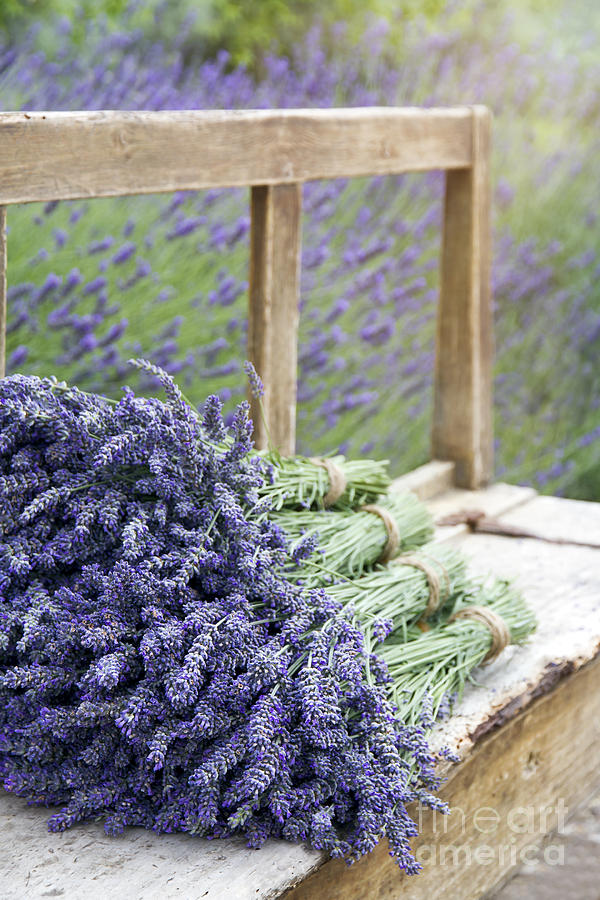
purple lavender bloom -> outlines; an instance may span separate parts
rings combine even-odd
[[[173,230],[166,235],[167,239],[170,240],[190,234],[197,230],[202,225],[206,223],[207,219],[203,216],[197,216],[197,217],[181,219],[175,226]]]
[[[62,282],[62,278],[54,273],[50,273],[42,286],[34,295],[32,299],[32,304],[37,305],[44,301],[47,297],[61,286]]]
[[[75,287],[82,283],[83,277],[79,269],[73,269],[67,274],[62,292],[63,297],[67,296]]]
[[[60,248],[64,247],[69,237],[68,233],[64,229],[58,228],[54,230],[54,237],[57,247]]]
[[[84,214],[86,211],[85,207],[80,207],[72,210],[69,219],[69,224],[76,224]]]
[[[112,259],[113,264],[118,265],[123,263],[130,259],[136,251],[137,245],[132,242],[125,242],[116,252],[113,256]]]
[[[28,354],[28,348],[20,344],[12,353],[8,359],[7,367],[9,372],[13,372],[19,368],[27,360]]]
[[[211,836],[242,833],[252,846],[260,846],[269,836],[308,840],[336,856],[358,856],[372,848],[386,831],[400,865],[413,866],[408,843],[415,826],[399,827],[409,801],[438,802],[427,792],[437,784],[422,731],[403,727],[386,699],[385,668],[365,652],[363,635],[323,591],[306,592],[285,578],[290,561],[285,538],[256,502],[266,471],[260,456],[252,456],[247,404],[240,405],[227,436],[218,399],[208,398],[201,420],[164,370],[138,359],[136,366],[160,382],[168,400],[141,399],[127,389],[117,405],[50,380],[15,375],[0,382],[0,769],[5,787],[33,800],[62,807],[50,817],[49,828],[57,832],[88,818],[102,817],[109,835],[131,825]]]
[[[109,249],[114,243],[114,238],[112,235],[108,235],[100,240],[93,241],[88,247],[87,251],[89,255],[93,255],[104,252]]]
[[[264,386],[256,370],[250,361],[246,361],[243,367],[247,377],[252,395],[256,398],[264,397]]]
[[[96,278],[86,284],[83,290],[83,295],[88,295],[99,292],[107,286],[107,280],[102,276],[97,276]]]

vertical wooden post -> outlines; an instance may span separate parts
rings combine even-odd
[[[295,183],[270,186],[253,186],[251,190],[251,229],[249,298],[248,354],[265,386],[263,401],[267,422],[273,443],[285,455],[294,454],[297,383],[297,358],[301,232],[301,185]],[[251,399],[255,443],[260,449],[267,446],[267,437],[256,400]]]
[[[6,333],[7,301],[6,297],[7,291],[7,257],[6,234],[6,207],[0,205],[0,378],[4,377],[6,369]]]
[[[493,329],[491,299],[491,199],[490,176],[491,116],[486,107],[472,107],[473,160],[470,168],[450,170],[446,173],[446,183],[441,272],[440,302],[437,323],[432,449],[434,458],[455,461],[456,483],[459,487],[474,488],[486,484],[493,476],[492,372],[493,356]]]

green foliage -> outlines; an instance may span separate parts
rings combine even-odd
[[[15,37],[34,22],[40,23],[61,16],[70,20],[74,27],[75,36],[81,39],[83,35],[84,22],[102,15],[116,27],[130,4],[130,0],[3,0],[0,4],[0,30],[4,30],[11,37]]]
[[[4,0],[0,6],[0,27],[6,29],[20,21],[29,20],[32,14],[38,14],[47,11],[49,7],[56,8],[56,4],[51,0]]]
[[[259,68],[261,58],[266,51],[290,56],[312,26],[319,23],[324,32],[328,49],[335,50],[341,43],[352,47],[372,20],[381,19],[391,25],[392,45],[397,45],[405,20],[419,16],[432,21],[443,11],[444,0],[372,0],[366,3],[361,0],[330,0],[326,5],[317,0],[220,0],[150,0],[142,4],[132,4],[131,0],[2,0],[0,7],[0,28],[14,37],[35,21],[42,24],[58,16],[66,17],[72,24],[74,40],[81,42],[84,38],[86,21],[103,18],[111,31],[125,26],[140,28],[145,38],[150,41],[159,40],[169,46],[178,37],[185,22],[186,37],[183,42],[186,58],[204,58],[214,56],[223,49],[227,50],[234,65],[243,64],[254,69]],[[343,39],[338,26],[344,24]]]
[[[371,20],[381,18],[391,23],[419,14],[434,18],[443,8],[443,0],[403,0],[397,3],[386,0],[371,0],[367,4],[361,0],[330,0],[326,5],[318,0],[263,0],[252,3],[241,0],[205,0],[204,5],[210,7],[209,19],[202,36],[209,52],[225,47],[231,55],[233,62],[252,66],[266,50],[285,55],[293,55],[294,48],[314,23],[319,22],[324,29],[330,49],[340,38],[339,30],[334,27],[340,23],[345,25],[344,42],[351,44],[357,41]]]

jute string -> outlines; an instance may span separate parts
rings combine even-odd
[[[379,563],[386,563],[397,554],[400,544],[400,536],[397,523],[388,509],[376,504],[368,504],[359,508],[359,511],[368,512],[378,516],[383,522],[385,526],[387,534],[387,541],[385,546],[377,561]]]
[[[324,468],[328,475],[330,484],[328,492],[323,496],[323,503],[325,507],[332,507],[343,494],[347,486],[347,479],[342,469],[334,462],[330,459],[313,457],[309,460],[317,466]]]
[[[474,605],[460,610],[452,615],[448,620],[449,623],[457,619],[471,619],[485,626],[490,632],[492,639],[492,643],[490,649],[482,662],[485,663],[491,663],[510,643],[510,632],[508,627],[502,617],[489,607]]]
[[[447,570],[438,562],[434,565],[432,561],[421,555],[406,554],[395,559],[395,564],[412,566],[420,570],[425,574],[429,588],[429,596],[427,605],[423,613],[423,617],[428,617],[437,611],[441,602],[447,598],[450,588],[450,580]]]
[[[477,533],[483,533],[507,537],[527,538],[558,545],[570,545],[595,549],[600,549],[600,542],[586,541],[568,538],[551,537],[486,516],[482,510],[470,510],[462,510],[462,511],[443,517],[435,522],[437,526],[450,526],[462,524],[466,524],[470,531]]]

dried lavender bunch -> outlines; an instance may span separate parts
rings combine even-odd
[[[265,461],[271,464],[271,477],[261,490],[261,496],[270,497],[273,510],[292,509],[323,508],[327,506],[336,509],[350,508],[373,502],[388,489],[390,482],[388,471],[388,461],[366,459],[348,460],[342,455],[327,457],[328,461],[338,468],[346,483],[345,487],[339,498],[329,505],[324,502],[332,487],[332,480],[326,468],[309,458],[300,456],[288,457],[270,451],[263,454]]]
[[[288,574],[290,578],[311,586],[328,584],[342,576],[354,578],[361,575],[370,567],[379,561],[389,541],[389,531],[382,518],[372,512],[347,510],[301,511],[282,510],[271,514],[271,519],[279,525],[290,541],[290,550],[292,554],[312,548],[315,554],[310,558],[311,566],[304,562],[302,569],[291,570]],[[411,550],[423,544],[432,536],[433,529],[431,517],[425,506],[411,493],[391,493],[378,501],[378,505],[388,512],[397,526],[399,539],[396,552]]]
[[[426,617],[430,621],[454,608],[457,603],[473,587],[467,577],[465,559],[449,546],[429,544],[410,554],[411,563],[405,563],[402,556],[386,566],[378,568],[358,579],[345,579],[327,587],[327,596],[341,604],[363,631],[370,645],[381,641],[394,632],[400,640],[408,635],[408,630],[419,620]],[[430,578],[436,578],[437,588],[433,596]],[[431,572],[429,576],[418,563]]]
[[[415,870],[408,840],[416,830],[405,809],[414,800],[439,805],[431,793],[437,782],[422,726],[401,722],[387,696],[385,666],[370,653],[361,631],[327,594],[294,585],[284,574],[292,561],[281,529],[266,516],[268,502],[258,496],[263,483],[262,462],[252,453],[246,405],[239,407],[228,437],[217,398],[209,398],[201,421],[163,371],[146,366],[163,383],[168,401],[135,398],[129,391],[115,404],[51,381],[16,376],[0,381],[0,773],[6,788],[36,803],[62,805],[48,824],[57,831],[89,817],[102,816],[109,834],[134,824],[162,831],[180,830],[216,836],[242,832],[255,847],[271,836],[307,840],[337,856],[355,857],[369,851],[384,832],[401,866]],[[311,547],[294,547],[295,566]]]
[[[390,484],[387,460],[378,461],[367,459],[348,461],[341,455],[318,459],[299,456],[285,457],[272,445],[268,423],[263,403],[264,385],[254,366],[250,361],[245,361],[244,368],[252,395],[256,400],[269,442],[269,449],[260,454],[266,463],[268,476],[260,494],[270,499],[272,510],[291,509],[330,508],[341,509],[350,508],[372,502],[387,490]]]
[[[470,673],[486,659],[492,645],[492,633],[486,625],[473,618],[447,618],[425,634],[415,628],[408,634],[398,631],[390,634],[378,648],[378,654],[386,663],[390,676],[390,692],[403,721],[410,723],[422,722],[424,711],[428,709],[432,722],[442,711],[447,713],[450,700],[461,696]],[[536,618],[517,591],[506,581],[498,580],[487,583],[472,581],[464,596],[456,603],[453,614],[474,605],[485,606],[499,615],[509,629],[510,643],[521,644],[536,628]]]

